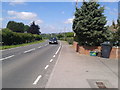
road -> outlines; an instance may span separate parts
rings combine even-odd
[[[10,49],[3,51],[2,52],[2,59],[1,57],[0,61],[2,61],[2,88],[44,88],[47,82],[51,72],[59,55],[60,50],[61,46],[60,43],[56,45],[49,45],[47,40],[45,42],[37,44],[35,44],[27,46],[21,47]]]

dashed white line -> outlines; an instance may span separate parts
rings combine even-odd
[[[55,56],[56,55],[52,56],[55,57]]]
[[[30,52],[36,49],[34,48],[26,51],[23,52],[26,53]]]
[[[49,61],[52,62],[54,60],[52,59]]]
[[[38,47],[38,48],[42,48],[40,47],[42,46]]]
[[[48,44],[45,44],[46,47]]]
[[[15,56],[16,55],[13,55],[0,59],[0,61],[11,58]]]
[[[34,81],[33,85],[36,85],[42,76],[43,75],[39,75],[35,81]]]
[[[59,51],[61,47],[61,45],[56,52],[55,54],[57,54]]]
[[[47,69],[49,66],[50,65],[46,65],[45,69]]]

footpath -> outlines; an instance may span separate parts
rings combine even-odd
[[[63,41],[61,42],[62,46],[58,59],[50,77],[47,84],[45,88],[118,88],[118,60],[114,60],[97,57],[91,56],[82,55],[75,52],[74,48],[66,43],[66,42]]]

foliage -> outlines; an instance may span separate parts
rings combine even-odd
[[[24,28],[24,32],[27,32],[29,30],[29,26],[27,25],[25,25]]]
[[[39,30],[40,28],[37,24],[36,26],[34,20],[33,22],[30,26],[27,32],[33,34],[38,34],[38,36],[41,32]]]
[[[20,33],[12,32],[10,29],[6,28],[7,29],[2,29],[1,33],[2,32],[2,34],[1,34],[0,35],[2,35],[2,43],[4,45],[14,45],[26,43],[35,41],[42,40],[42,39],[41,35],[37,35],[25,33]]]
[[[114,33],[113,41],[119,44],[120,46],[120,17],[117,21],[116,29],[118,30]]]
[[[24,33],[24,24],[20,22],[21,23],[18,23],[14,21],[9,21],[7,25],[7,28],[13,31],[14,32]]]
[[[75,17],[75,19],[73,21],[73,31],[76,33],[77,37],[78,40],[80,45],[96,46],[101,45],[99,44],[105,41],[108,40],[109,36],[109,34],[107,30],[107,27],[105,27],[106,21],[107,23],[106,18],[103,13],[104,11],[104,7],[100,7],[100,6],[101,5],[96,2],[89,1],[91,2],[83,2],[83,6],[82,4],[81,8],[76,8]]]

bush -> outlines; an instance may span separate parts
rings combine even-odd
[[[2,37],[2,41],[3,45],[13,45],[26,43],[35,41],[42,40],[42,39],[41,35],[36,35],[25,33],[19,33],[13,32],[9,29],[5,28],[7,29],[2,29],[2,33],[0,33],[0,34]]]

